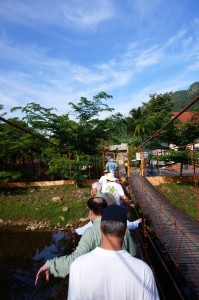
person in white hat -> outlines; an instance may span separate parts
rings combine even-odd
[[[100,177],[99,182],[100,183],[103,185],[104,184],[107,182],[107,174],[110,172],[108,170],[104,170],[104,175]]]
[[[125,194],[123,189],[121,185],[115,181],[117,181],[117,179],[113,173],[108,173],[106,176],[107,182],[102,185],[102,193],[106,193],[107,192],[113,194],[116,200],[116,204],[121,205],[121,200],[122,200],[128,205],[133,208],[135,207],[134,205]]]

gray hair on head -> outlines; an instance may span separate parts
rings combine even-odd
[[[93,184],[92,182],[92,189],[95,189],[99,192],[101,192],[102,188],[102,184],[98,182],[94,182]]]
[[[109,221],[104,220],[106,221],[101,221],[101,228],[102,232],[106,235],[109,235],[122,238],[123,237],[124,237],[126,229],[126,225],[124,223],[116,221],[112,221],[108,220]]]

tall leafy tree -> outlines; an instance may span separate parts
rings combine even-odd
[[[126,119],[126,122],[128,137],[129,144],[137,145],[137,146],[147,137],[148,131],[147,119],[145,119],[144,114],[144,108],[142,107],[138,107],[137,109],[135,108],[131,109],[129,113],[129,115]]]
[[[108,124],[105,120],[101,120],[96,118],[101,112],[108,111],[113,111],[113,109],[103,102],[113,97],[105,93],[106,92],[101,92],[94,96],[92,101],[84,97],[81,97],[80,102],[76,104],[69,102],[77,119],[79,121],[75,129],[75,144],[78,149],[83,152],[89,154],[93,153],[97,153],[102,139],[106,141],[109,136],[109,131]]]
[[[106,104],[102,102],[105,100],[110,99],[113,97],[111,95],[104,93],[106,92],[101,92],[94,96],[93,97],[93,101],[86,99],[88,98],[82,97],[81,96],[80,102],[76,104],[72,103],[74,102],[70,102],[68,103],[72,106],[74,113],[77,117],[78,120],[79,118],[80,123],[86,123],[92,119],[96,116],[98,116],[100,112],[106,111],[110,111],[110,112],[114,110],[113,108],[108,108],[110,107]]]
[[[49,137],[51,136],[58,117],[55,113],[51,112],[55,110],[55,108],[45,108],[41,106],[41,105],[34,102],[32,102],[23,107],[22,106],[14,107],[11,109],[11,113],[17,110],[20,110],[24,116],[22,119],[24,121],[34,130],[40,133],[46,135],[44,136]]]
[[[115,113],[117,114],[114,114],[105,119],[107,123],[108,129],[109,127],[110,137],[110,143],[115,143],[117,144],[122,142],[124,143],[128,142],[128,122],[126,118],[120,113]]]
[[[128,131],[131,135],[132,136],[138,123],[139,123],[139,119],[140,121],[143,117],[143,108],[141,107],[136,108],[138,109],[134,108],[130,110],[128,120],[127,118],[128,124]]]
[[[150,95],[150,101],[147,103],[143,103],[143,121],[147,129],[147,133],[148,137],[152,136],[154,134],[168,122],[172,119],[172,110],[173,104],[171,101],[171,97],[172,93],[166,93],[164,94],[158,94],[160,95],[154,94]],[[153,139],[153,141],[147,144],[147,147],[152,149],[157,148],[163,148],[168,147],[169,143],[173,142],[176,137],[176,130],[174,124],[170,124],[170,126],[166,127],[160,134]]]
[[[186,122],[177,121],[176,128],[176,137],[174,143],[175,145],[185,149],[188,144],[193,144],[199,137],[199,113],[197,112],[195,112],[190,120]]]
[[[150,101],[147,103],[143,103],[144,111],[144,117],[147,118],[150,131],[150,133],[154,133],[159,129],[167,122],[171,119],[171,115],[173,104],[171,101],[171,93],[166,93],[164,94],[154,94],[150,95]]]

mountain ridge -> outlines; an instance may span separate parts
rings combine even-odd
[[[199,96],[199,82],[194,82],[194,83],[190,85],[190,87],[186,90],[180,90],[173,93],[172,94],[171,99],[174,105],[172,109],[174,112],[178,112],[180,111],[187,105],[197,96]],[[199,111],[199,101],[187,110],[188,111]]]

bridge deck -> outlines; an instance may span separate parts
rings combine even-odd
[[[134,194],[136,199],[143,210],[144,214],[153,226],[158,237],[161,241],[182,274],[189,284],[190,287],[199,299],[199,226],[198,222],[195,222],[174,206],[152,186],[146,178],[136,175],[132,175],[129,179],[131,189]]]

